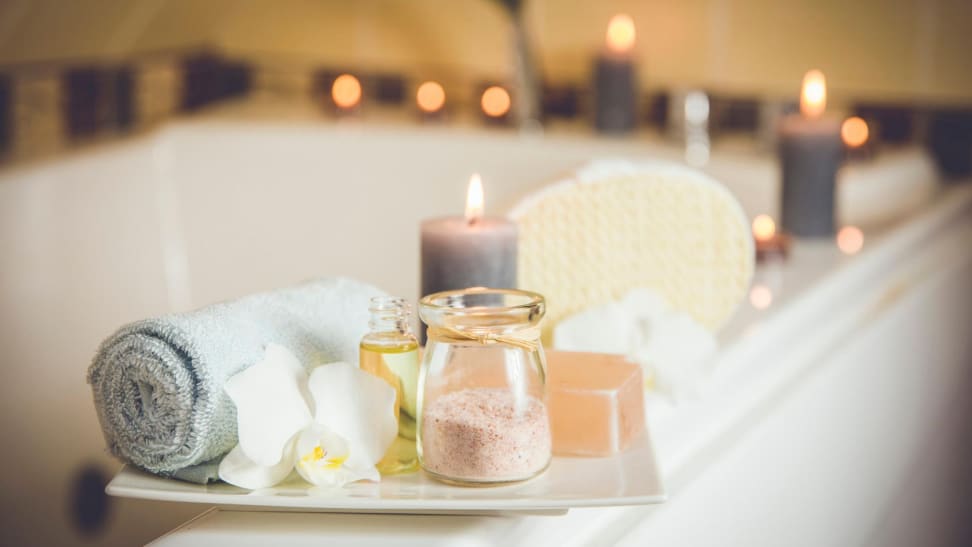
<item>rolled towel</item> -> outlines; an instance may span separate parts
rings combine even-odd
[[[373,286],[347,279],[326,279],[287,289],[254,295],[191,312],[138,321],[124,326],[102,343],[87,374],[108,448],[115,456],[152,473],[198,482],[215,481],[217,461],[237,443],[235,406],[222,389],[227,378],[260,360],[268,341],[289,347],[307,366],[337,360],[357,363],[358,342],[367,331],[369,299],[383,292]]]

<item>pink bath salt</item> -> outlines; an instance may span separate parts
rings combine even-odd
[[[548,466],[551,455],[551,435],[547,411],[542,401],[530,396],[515,397],[507,388],[471,388],[450,393],[437,398],[424,408],[421,435],[422,462],[426,470],[447,478],[476,482],[500,482],[528,479]]]

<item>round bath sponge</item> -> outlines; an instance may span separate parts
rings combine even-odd
[[[724,186],[703,173],[677,164],[665,163],[598,162],[583,168],[566,179],[547,186],[521,200],[509,213],[519,228],[519,287],[544,294],[548,305],[544,339],[549,342],[552,329],[561,319],[595,305],[622,298],[631,288],[648,287],[665,297],[671,307],[685,312],[713,332],[723,325],[745,296],[754,270],[754,249],[748,221],[740,205]]]

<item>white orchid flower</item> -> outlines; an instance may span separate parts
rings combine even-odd
[[[380,476],[375,466],[397,435],[398,428],[394,410],[396,391],[384,381],[347,363],[340,362],[319,366],[308,375],[297,358],[284,346],[269,344],[261,361],[228,379],[224,389],[237,406],[239,443],[219,463],[219,477],[225,482],[248,489],[266,488],[280,483],[295,469],[307,481],[315,485],[335,487],[363,479],[378,481]]]

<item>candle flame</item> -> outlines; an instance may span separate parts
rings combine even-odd
[[[842,139],[847,146],[854,148],[860,147],[866,143],[869,137],[869,129],[866,121],[859,117],[854,116],[847,119],[843,122],[841,129]]]
[[[800,109],[802,114],[809,118],[817,118],[821,116],[826,108],[827,93],[826,88],[826,81],[823,73],[818,70],[810,70],[805,75],[803,80],[800,103]]]
[[[442,85],[434,81],[426,81],[419,86],[416,93],[416,101],[419,108],[423,111],[429,113],[433,113],[441,110],[444,105],[446,97]]]
[[[632,18],[626,14],[617,14],[610,19],[607,31],[607,47],[612,51],[618,53],[625,53],[631,50],[635,44],[636,32],[634,22]]]
[[[752,225],[752,229],[754,237],[757,241],[767,241],[775,237],[776,229],[775,221],[769,215],[761,214],[754,218]]]
[[[332,98],[335,104],[340,108],[349,109],[357,105],[360,101],[362,93],[362,89],[359,80],[352,75],[348,74],[342,74],[335,79],[331,91]]]
[[[485,114],[491,117],[496,118],[502,117],[510,111],[511,101],[509,93],[503,88],[499,86],[491,86],[484,91],[481,98],[481,106]]]
[[[473,174],[468,185],[466,206],[465,213],[465,217],[469,223],[473,223],[482,218],[484,211],[484,193],[481,178],[479,174]]]

